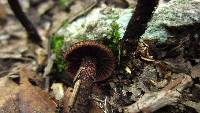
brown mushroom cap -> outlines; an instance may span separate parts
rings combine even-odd
[[[68,61],[68,71],[72,74],[72,78],[74,77],[78,70],[81,64],[82,60],[82,58],[87,57],[95,58],[96,60],[96,81],[100,81],[104,80],[110,76],[113,71],[115,67],[114,58],[112,51],[102,44],[98,43],[95,41],[83,41],[77,43],[67,50],[67,52],[63,55],[67,63]]]

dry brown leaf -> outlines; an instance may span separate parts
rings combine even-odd
[[[25,68],[24,68],[20,71],[20,78],[21,76],[20,84],[19,101],[19,107],[21,112],[26,113],[33,113],[37,112],[42,113],[55,113],[56,109],[56,105],[55,103],[49,96],[46,92],[42,90],[37,87],[32,86],[28,79],[28,75],[31,73]]]
[[[6,11],[4,5],[0,3],[0,20],[3,19],[7,18],[6,17]]]
[[[8,78],[7,76],[0,78],[0,93],[1,91],[0,96],[0,113],[19,113],[19,110],[16,102],[17,98],[16,94],[19,92],[19,86]]]
[[[105,112],[101,109],[103,108],[98,107],[100,106],[95,103],[96,102],[91,102],[91,108],[89,112],[90,113],[103,113]]]
[[[0,109],[0,113],[21,113],[19,108],[18,105],[18,101],[17,103],[18,98],[17,95],[15,95],[11,96],[8,100],[7,99],[1,108]]]
[[[0,92],[1,90],[0,97],[0,113],[55,113],[56,109],[56,105],[54,101],[49,97],[48,93],[47,93],[38,87],[32,85],[29,81],[29,76],[33,76],[32,73],[32,72],[25,68],[22,68],[20,72],[20,85],[15,84],[15,83],[8,79],[8,77],[4,77],[0,79]]]
[[[191,77],[194,78],[200,78],[200,65],[195,65],[197,66],[192,67],[191,72]]]
[[[71,87],[67,88],[67,91],[66,89],[65,94],[63,100],[63,106],[64,112],[68,112],[69,110],[69,102],[71,95],[72,97],[73,88],[69,88]]]

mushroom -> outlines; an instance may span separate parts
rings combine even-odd
[[[107,79],[111,74],[113,71],[115,67],[114,58],[112,51],[102,44],[98,43],[95,41],[84,41],[77,43],[70,48],[68,50],[65,54],[64,57],[65,57],[65,61],[68,63],[68,67],[67,71],[71,73],[70,75],[72,75],[69,77],[75,78],[81,81],[81,83],[76,99],[72,108],[71,107],[69,113],[86,113],[89,111],[88,106],[90,104],[89,97],[91,93],[93,83]],[[79,73],[76,75],[77,71]]]

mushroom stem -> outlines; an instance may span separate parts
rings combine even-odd
[[[82,62],[80,67],[81,71],[80,69],[80,75],[79,73],[78,79],[81,80],[81,84],[77,95],[76,100],[73,107],[71,108],[69,113],[87,113],[89,112],[88,105],[90,104],[89,97],[90,96],[93,82],[96,75],[96,60],[94,58],[88,57],[86,57],[82,59]]]
[[[64,55],[65,60],[68,64],[68,66],[67,71],[71,73],[72,73],[71,79],[73,77],[75,82],[76,80],[80,81],[79,89],[76,94],[76,98],[72,98],[74,103],[71,104],[71,106],[67,105],[67,101],[70,96],[66,95],[65,98],[63,106],[66,106],[64,110],[65,113],[86,113],[90,112],[88,107],[90,104],[90,97],[92,90],[92,86],[94,82],[102,81],[108,78],[112,73],[115,67],[115,64],[114,57],[111,50],[109,49],[104,45],[100,43],[96,43],[98,42],[91,40],[89,41],[85,41],[79,42],[75,44],[66,51]]]

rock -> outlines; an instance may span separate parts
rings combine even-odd
[[[165,4],[163,4],[159,5],[157,9],[155,11],[151,20],[148,24],[148,26],[145,32],[142,36],[140,40],[142,42],[146,40],[153,40],[158,42],[159,43],[163,43],[170,37],[182,36],[186,36],[185,33],[187,31],[191,29],[185,29],[181,32],[178,32],[178,34],[174,33],[174,31],[181,29],[182,27],[186,28],[189,26],[195,29],[194,27],[197,26],[200,22],[200,1],[198,0],[171,0],[171,1]],[[172,28],[173,28],[173,32],[173,33],[168,30]]]
[[[73,44],[73,43],[84,40],[101,40],[105,38],[109,39],[113,38],[113,34],[116,33],[117,33],[118,37],[117,35],[116,38],[120,38],[115,40],[116,41],[122,38],[126,27],[130,18],[132,14],[132,9],[122,9],[118,8],[104,7],[102,5],[102,7],[94,9],[86,16],[78,19],[70,24],[59,29],[57,33],[56,32],[56,37],[60,36],[64,36],[65,38],[65,43],[63,47],[66,48],[67,48]]]
[[[77,20],[69,24],[67,24],[61,27],[55,34],[52,38],[51,43],[51,47],[52,53],[55,53],[56,57],[56,59],[54,63],[55,69],[59,70],[59,72],[60,72],[64,71],[64,67],[66,67],[64,61],[62,52],[67,50],[72,45],[77,42],[87,40],[96,40],[99,42],[106,42],[103,44],[107,44],[107,45],[113,52],[116,56],[119,53],[120,49],[120,41],[122,38],[124,34],[127,25],[132,15],[132,9],[128,9],[114,8],[107,6],[103,6],[96,8],[89,12],[86,16],[78,18]]]
[[[64,91],[63,84],[61,83],[53,83],[51,87],[53,95],[54,96],[56,100],[61,101],[61,100],[64,96]]]

